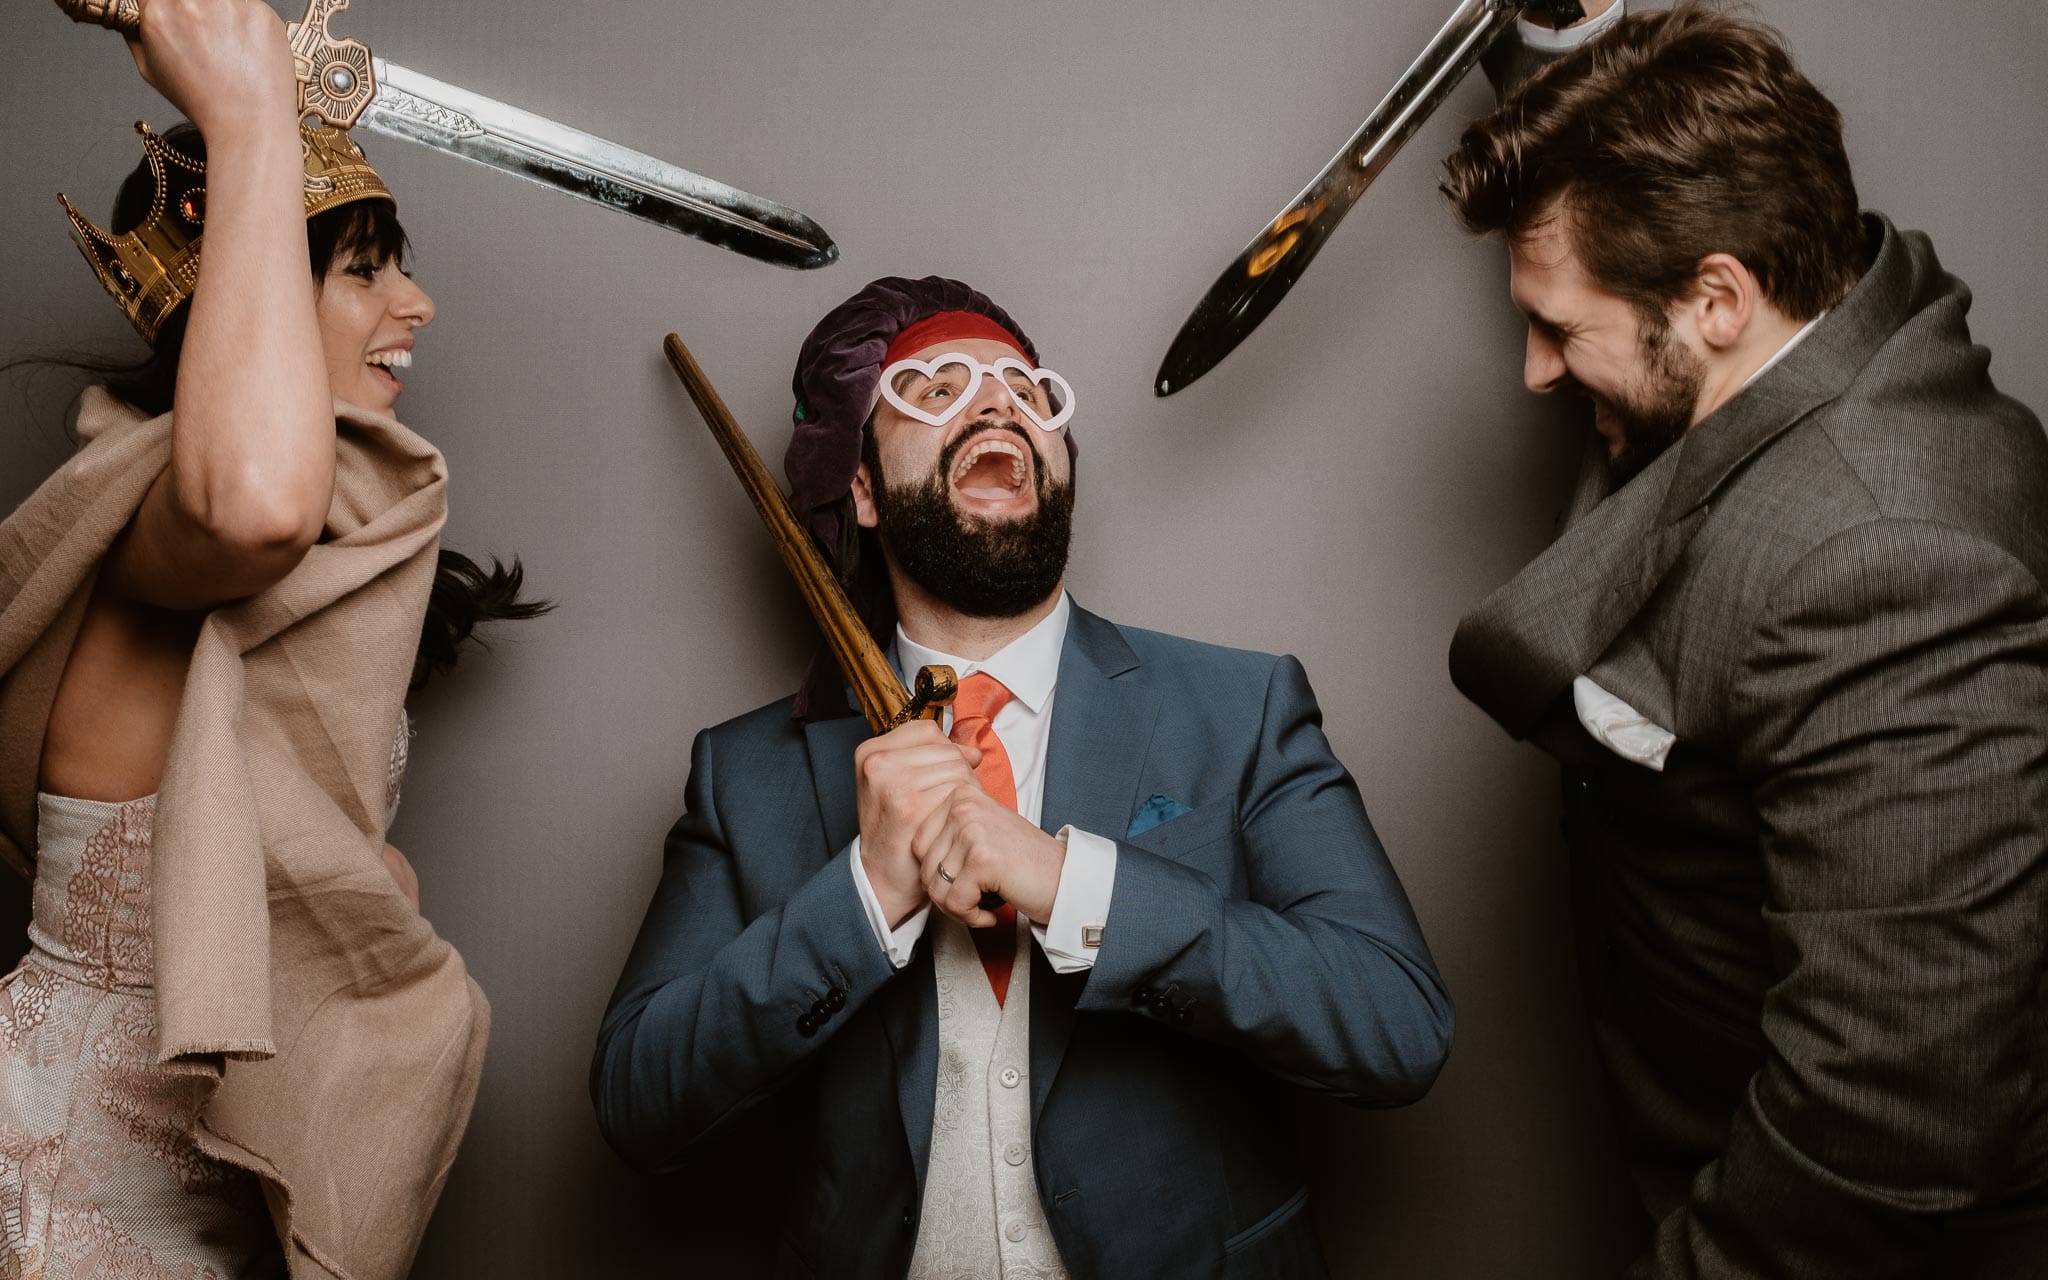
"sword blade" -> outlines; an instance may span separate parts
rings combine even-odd
[[[1511,26],[1523,7],[1522,0],[1461,0],[1450,19],[1339,153],[1288,206],[1281,211],[1209,288],[1175,338],[1154,381],[1156,396],[1173,395],[1212,369],[1266,318],[1301,276],[1340,221],[1422,124],[1441,106],[1499,36]]]
[[[775,265],[802,270],[836,262],[840,249],[815,221],[795,210],[655,158],[378,58],[372,60],[379,91],[357,123],[383,135],[420,143]]]

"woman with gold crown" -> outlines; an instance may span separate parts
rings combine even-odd
[[[405,757],[404,695],[483,618],[529,616],[514,568],[487,572],[438,548],[446,476],[439,453],[390,416],[433,303],[402,269],[404,242],[392,196],[345,132],[301,125],[292,57],[281,21],[259,0],[146,0],[132,49],[141,74],[197,127],[151,135],[108,233],[71,209],[81,249],[155,352],[148,366],[81,401],[79,452],[0,528],[0,857],[35,879],[30,955],[0,986],[0,1277],[402,1276],[408,1269],[473,1102],[489,1011],[458,956],[420,916],[411,868],[384,840]]]

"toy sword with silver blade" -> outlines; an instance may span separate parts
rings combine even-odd
[[[1174,340],[1154,382],[1155,395],[1165,397],[1179,391],[1213,368],[1264,320],[1296,282],[1344,216],[1412,136],[1443,103],[1526,8],[1541,10],[1560,28],[1585,16],[1579,0],[1460,0],[1451,17],[1352,138],[1315,179],[1253,240],[1203,297]]]
[[[373,56],[361,40],[332,37],[326,24],[351,0],[309,0],[305,16],[288,28],[304,111],[342,129],[360,125],[377,133],[426,145],[766,262],[802,270],[836,262],[840,249],[815,221],[795,210],[668,163]],[[57,0],[58,7],[76,20],[109,27],[132,37],[141,29],[139,0]]]
[[[799,212],[668,163],[379,59],[372,60],[380,90],[360,118],[360,126],[384,135],[410,140],[534,181],[755,258],[794,268],[816,268],[836,261],[839,248],[818,224]]]

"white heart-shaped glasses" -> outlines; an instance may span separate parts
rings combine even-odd
[[[944,427],[976,398],[984,376],[994,376],[1005,386],[1018,410],[1042,431],[1057,431],[1073,417],[1075,399],[1067,380],[1052,370],[1032,367],[1013,357],[1003,357],[986,364],[963,352],[945,352],[928,361],[912,359],[899,360],[883,369],[879,383],[879,397],[907,416],[935,427]]]

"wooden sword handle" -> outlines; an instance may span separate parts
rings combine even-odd
[[[680,338],[671,333],[664,342],[665,353],[768,529],[786,567],[791,572],[837,663],[851,684],[871,729],[879,734],[917,717],[936,720],[957,692],[957,677],[950,666],[927,667],[918,672],[916,697],[904,687],[753,446]]]

